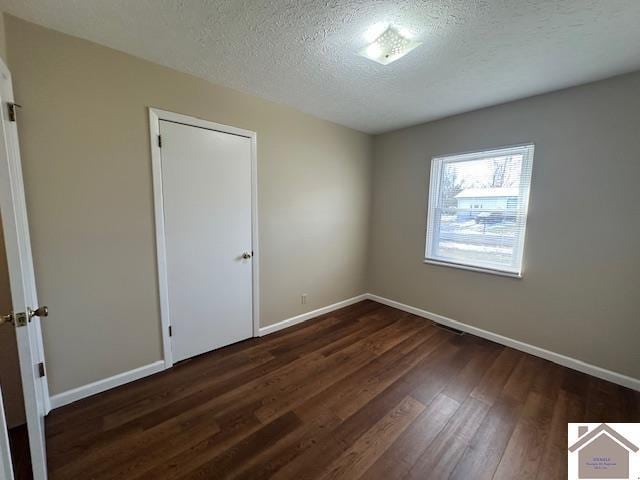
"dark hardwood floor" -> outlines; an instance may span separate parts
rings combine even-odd
[[[458,336],[417,317],[370,301],[365,301],[266,337],[249,340],[182,363],[167,371],[51,412],[46,422],[50,476],[54,479],[212,479],[220,478],[335,479],[566,479],[567,422],[640,421],[640,394],[471,335]]]

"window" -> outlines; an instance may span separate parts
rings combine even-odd
[[[432,159],[429,196],[425,262],[521,277],[522,262],[534,145],[526,145],[465,154],[436,157]]]

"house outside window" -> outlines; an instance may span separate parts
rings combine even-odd
[[[428,207],[425,262],[520,277],[522,273],[522,265],[534,145],[525,145],[454,155],[440,156],[432,159]]]

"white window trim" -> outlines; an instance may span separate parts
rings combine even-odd
[[[510,146],[506,146],[479,151],[439,155],[432,157],[430,167],[429,187],[427,193],[428,210],[427,214],[425,243],[423,263],[503,276],[520,279],[523,277],[524,269],[523,257],[526,232],[528,224],[528,211],[530,191],[530,185],[532,181],[532,166],[535,148],[534,143],[524,143]],[[475,160],[494,156],[498,156],[506,151],[512,152],[521,148],[523,154],[522,169],[522,174],[529,176],[530,182],[520,182],[520,199],[526,199],[523,211],[525,218],[525,228],[519,233],[516,243],[516,256],[512,265],[519,268],[517,272],[455,262],[429,257],[427,253],[430,245],[433,249],[433,242],[437,235],[433,235],[438,227],[435,222],[435,202],[431,202],[430,198],[439,198],[439,190],[433,196],[431,190],[433,178],[439,179],[442,167],[446,163],[441,160],[448,158],[447,163]],[[429,221],[434,218],[433,228],[429,229]],[[434,187],[441,188],[439,180]]]
[[[495,275],[508,277],[513,278],[522,279],[522,271],[519,273],[515,273],[508,271],[468,265],[459,263],[442,261],[425,258],[422,263],[465,270],[483,273],[487,273]]]

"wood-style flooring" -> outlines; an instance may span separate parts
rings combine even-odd
[[[46,421],[49,473],[52,479],[296,479],[555,479],[566,478],[567,422],[640,421],[640,394],[471,335],[458,335],[435,326],[424,319],[369,301],[365,301],[260,339],[253,339],[186,361],[165,372],[53,411]]]

